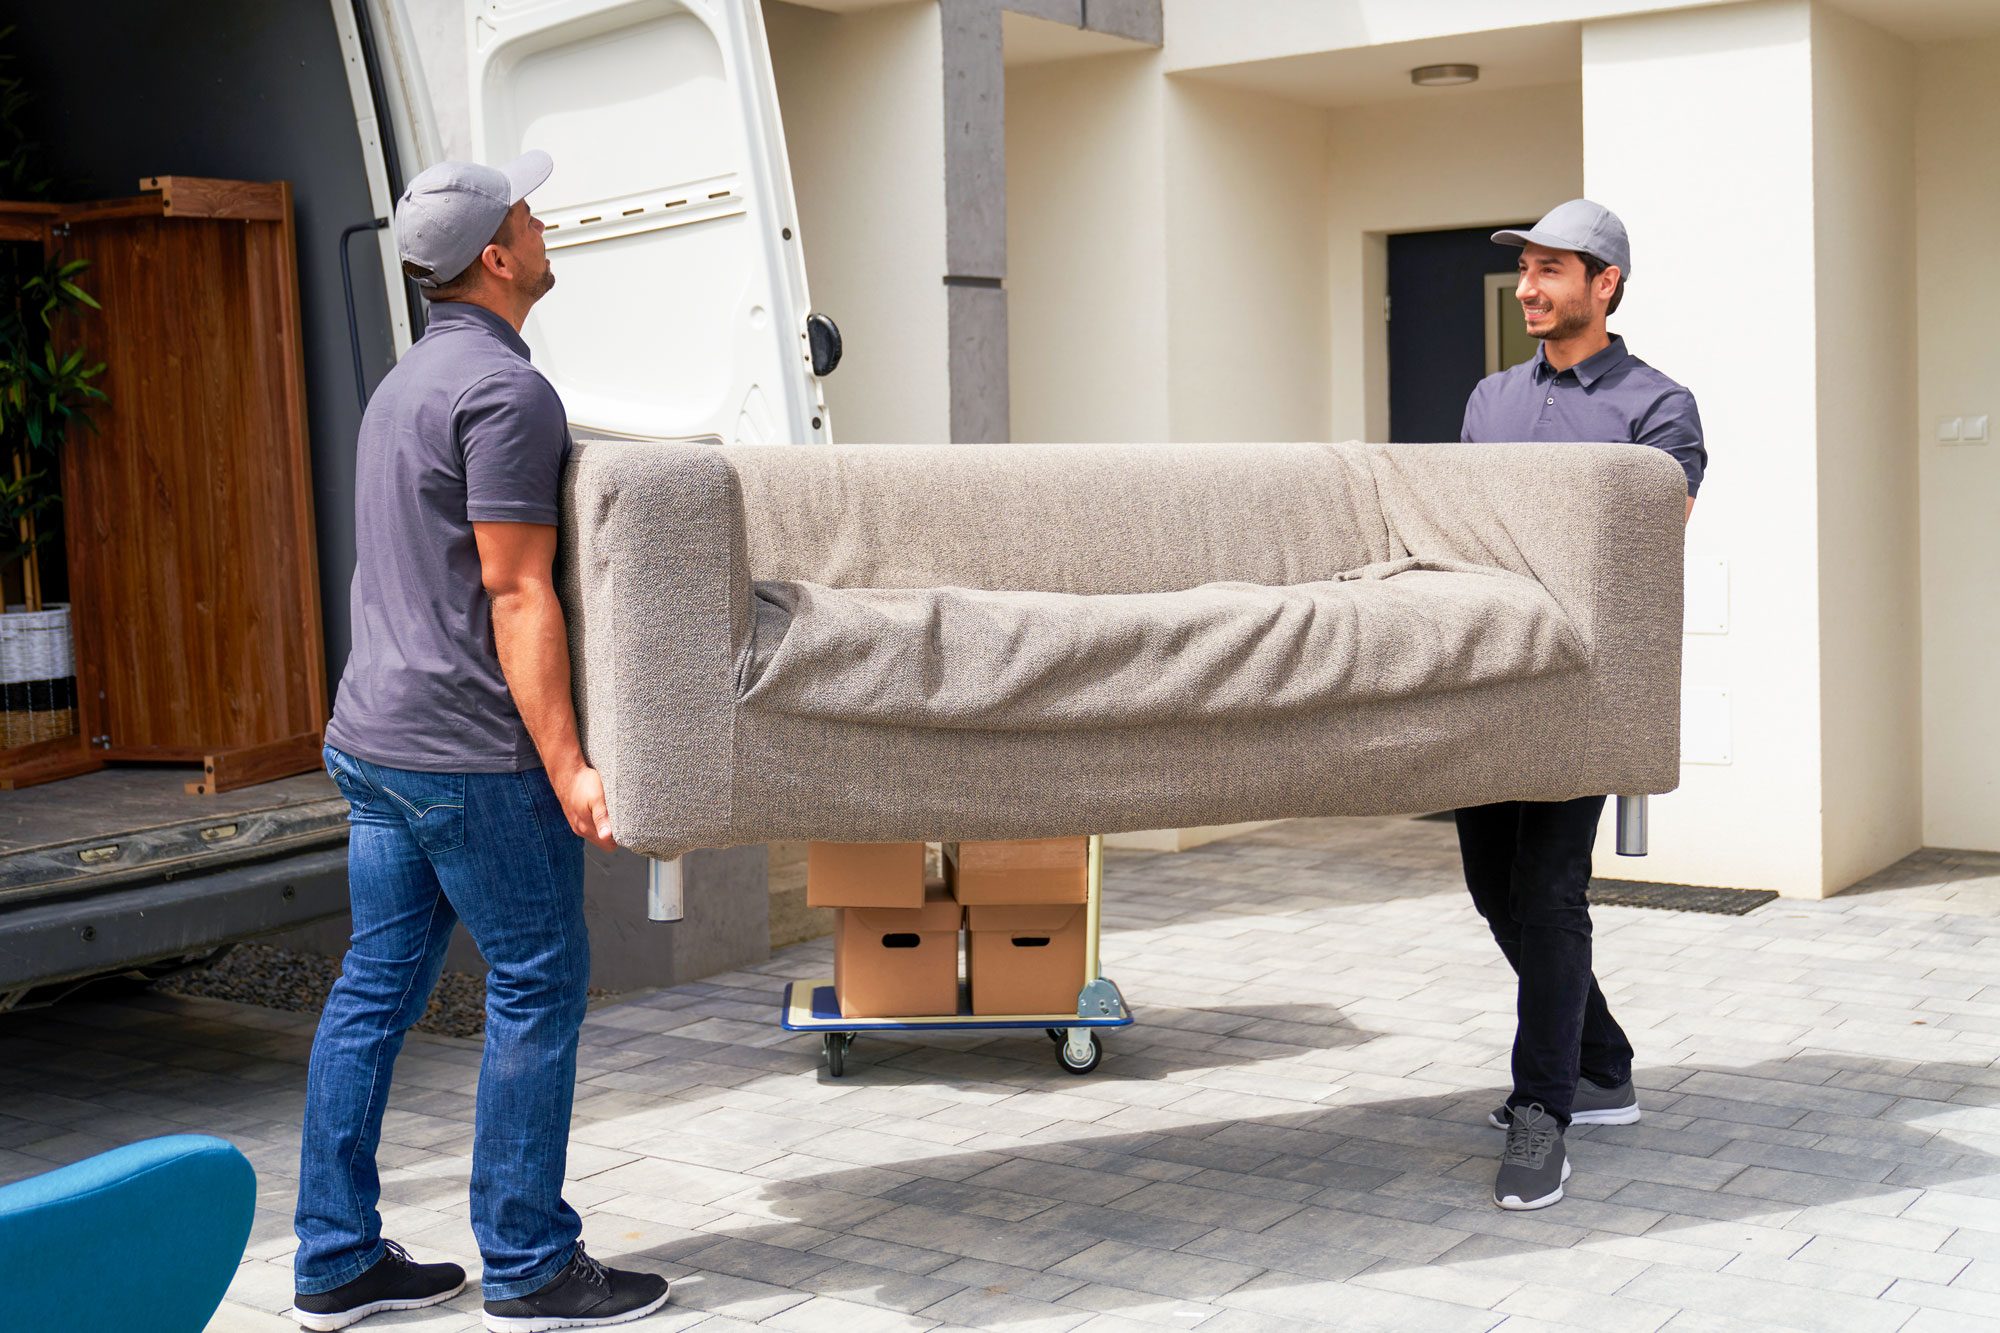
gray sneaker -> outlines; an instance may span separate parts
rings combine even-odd
[[[1494,1187],[1494,1203],[1500,1208],[1512,1211],[1540,1209],[1561,1201],[1564,1184],[1571,1173],[1562,1129],[1537,1102],[1521,1109],[1509,1126]]]
[[[1626,1125],[1638,1122],[1642,1115],[1631,1078],[1614,1087],[1601,1086],[1586,1078],[1579,1078],[1571,1115],[1572,1124],[1597,1124]],[[1489,1113],[1489,1124],[1498,1129],[1506,1130],[1511,1122],[1509,1107],[1504,1103]]]

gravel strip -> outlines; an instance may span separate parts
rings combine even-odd
[[[216,998],[292,1012],[319,1012],[340,972],[339,961],[318,955],[247,943],[236,946],[214,964],[174,975],[155,984],[158,990],[178,994]],[[485,989],[483,977],[448,970],[442,974],[424,1016],[415,1024],[416,1030],[453,1037],[479,1037],[483,1034]]]

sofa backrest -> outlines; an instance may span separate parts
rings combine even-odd
[[[962,587],[1094,594],[1172,591],[1230,579],[1272,585],[1310,582],[1393,557],[1366,450],[1361,445],[1303,443],[1224,445],[1070,445],[853,447],[732,449],[722,452],[740,483],[749,577],[803,581],[838,587]]]

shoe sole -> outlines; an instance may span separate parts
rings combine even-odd
[[[377,1301],[341,1312],[315,1313],[300,1310],[295,1307],[290,1312],[291,1316],[301,1327],[314,1333],[334,1333],[374,1314],[392,1311],[421,1309],[444,1303],[454,1298],[464,1291],[466,1284],[462,1282],[450,1291],[418,1299]]]
[[[484,1315],[484,1326],[489,1333],[548,1333],[552,1330],[603,1327],[635,1321],[656,1312],[669,1302],[672,1292],[671,1287],[658,1298],[643,1307],[613,1316],[602,1317],[524,1316],[504,1316]]]
[[[1512,1195],[1503,1198],[1494,1198],[1495,1206],[1506,1211],[1529,1211],[1548,1207],[1562,1200],[1565,1194],[1562,1186],[1570,1177],[1573,1169],[1566,1157],[1561,1175],[1561,1182],[1551,1194],[1529,1201],[1523,1201]]]
[[[1641,1108],[1636,1104],[1624,1107],[1578,1112],[1572,1115],[1572,1124],[1581,1125],[1599,1124],[1604,1125],[1626,1125],[1637,1123],[1642,1117]],[[1509,1122],[1500,1118],[1497,1112],[1490,1112],[1487,1118],[1489,1125],[1496,1129],[1506,1130]]]

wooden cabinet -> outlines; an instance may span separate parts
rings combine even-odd
[[[81,738],[0,763],[0,787],[45,780],[117,760],[200,762],[204,769],[189,793],[208,794],[314,768],[328,708],[305,412],[294,229],[289,185],[161,176],[142,181],[138,197],[67,206],[43,222],[66,256],[90,260],[86,283],[104,308],[86,321],[82,337],[108,367],[102,383],[111,400],[93,412],[97,430],[77,430],[64,449],[63,476]]]

